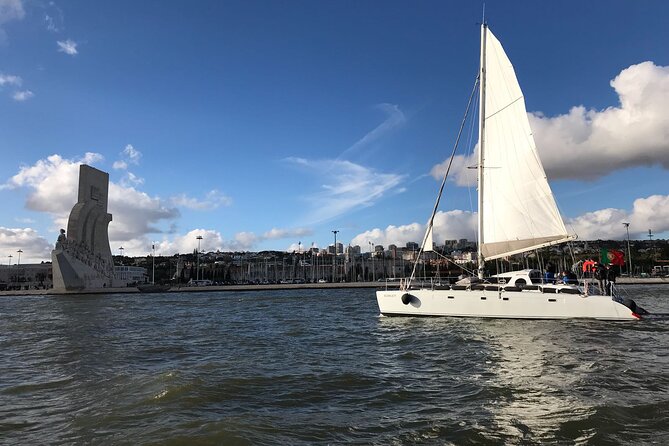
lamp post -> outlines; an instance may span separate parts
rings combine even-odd
[[[631,255],[630,242],[629,229],[630,223],[628,222],[621,223],[625,226],[627,235],[627,240],[628,260],[628,275],[631,277],[633,273],[632,270],[632,262]]]
[[[152,284],[155,284],[155,242],[152,242]]]
[[[337,236],[338,230],[332,230],[332,231],[334,235],[334,251],[332,277],[332,283],[336,282],[336,276],[335,278],[336,272],[336,268],[337,248]]]
[[[198,241],[197,256],[197,265],[196,280],[200,280],[200,243],[203,238],[201,235],[199,235],[195,237]]]
[[[10,282],[11,274],[11,260],[13,256],[11,254],[9,255],[8,256],[8,282]]]
[[[17,251],[18,255],[17,270],[17,280],[19,283],[19,289],[20,287],[20,274],[21,274],[20,270],[20,266],[21,254],[24,252],[20,249],[18,250]]]
[[[373,279],[374,283],[376,281],[375,276],[375,270],[374,251],[374,243],[373,243],[370,241],[367,242],[370,244],[370,252],[372,259],[372,267]]]

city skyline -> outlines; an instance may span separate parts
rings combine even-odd
[[[434,2],[334,3],[288,2],[116,3],[52,2],[47,4],[0,0],[0,128],[2,135],[0,253],[15,256],[22,249],[22,263],[50,260],[50,251],[76,200],[78,165],[83,162],[110,173],[109,211],[114,216],[109,228],[112,253],[145,256],[154,244],[161,255],[193,251],[202,235],[202,251],[291,251],[331,245],[335,229],[343,245],[398,245],[421,240],[440,180],[442,164],[449,154],[478,68],[478,24],[482,12],[479,4]],[[625,239],[628,227],[632,239],[669,238],[669,119],[663,109],[669,101],[669,32],[663,24],[669,8],[664,2],[567,2],[555,3],[486,1],[487,22],[503,43],[518,73],[539,152],[568,229],[582,239]],[[467,126],[466,152],[456,157],[456,170],[435,223],[434,242],[440,245],[446,239],[475,239],[475,192],[469,168],[477,134]]]

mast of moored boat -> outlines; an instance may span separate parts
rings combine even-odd
[[[477,247],[478,277],[483,280],[484,260],[482,252],[483,235],[483,174],[485,155],[484,157],[485,137],[485,110],[486,76],[486,34],[487,26],[484,20],[481,26],[481,44],[480,67],[480,82],[479,86],[480,90],[479,99],[480,99],[479,114],[479,134],[478,173],[478,242]]]

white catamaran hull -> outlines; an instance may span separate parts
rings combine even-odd
[[[418,316],[441,316],[532,319],[552,319],[587,318],[609,320],[637,320],[641,317],[624,305],[614,300],[610,296],[554,293],[547,293],[535,290],[513,291],[417,289],[413,290],[383,290],[376,293],[379,307],[382,315],[391,316],[405,315]]]

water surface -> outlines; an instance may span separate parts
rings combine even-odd
[[[492,320],[449,318],[380,318],[372,290],[289,290],[285,291],[103,295],[71,297],[0,297],[0,442],[8,444],[468,444],[669,444],[669,320],[633,322]],[[626,286],[627,291],[642,307],[669,314],[669,286]]]

